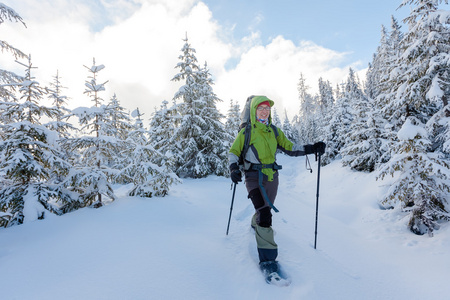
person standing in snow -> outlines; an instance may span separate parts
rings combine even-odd
[[[255,213],[252,218],[251,225],[255,230],[255,234],[261,269],[269,273],[278,272],[278,264],[276,260],[278,253],[278,247],[274,240],[274,234],[272,228],[272,209],[277,211],[273,204],[277,195],[278,185],[278,171],[282,167],[276,164],[276,152],[278,148],[290,156],[301,156],[316,153],[324,154],[325,146],[323,142],[296,147],[287,139],[282,130],[271,125],[271,108],[275,102],[264,96],[254,96],[251,101],[250,108],[251,132],[248,150],[244,157],[245,184],[248,192],[248,197],[254,205]],[[244,148],[246,128],[243,128],[238,134],[229,151],[229,164],[231,180],[236,184],[242,180],[242,175],[239,165],[239,158]]]

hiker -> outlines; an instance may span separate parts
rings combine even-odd
[[[251,126],[250,139],[247,152],[243,154],[244,149],[246,128],[241,129],[229,151],[229,164],[231,180],[236,184],[242,180],[242,174],[239,165],[239,159],[242,153],[244,161],[243,169],[245,176],[245,183],[248,193],[248,197],[252,202],[255,209],[255,213],[252,218],[251,225],[255,232],[261,270],[270,272],[278,272],[278,264],[276,260],[278,253],[277,245],[274,240],[274,234],[272,228],[272,215],[271,210],[277,211],[273,205],[277,194],[279,180],[278,171],[282,167],[276,164],[276,152],[278,148],[290,156],[301,156],[316,153],[324,154],[325,146],[323,142],[296,147],[287,139],[282,130],[271,124],[271,116],[270,111],[275,102],[264,96],[252,96],[250,107],[250,122]]]

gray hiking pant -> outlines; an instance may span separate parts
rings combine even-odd
[[[272,224],[272,216],[271,209],[269,205],[262,195],[258,181],[258,177],[259,175],[257,171],[251,171],[245,173],[245,182],[248,193],[248,198],[251,199],[256,211],[252,219],[252,226],[255,230],[255,234],[260,262],[271,261],[275,261],[278,253],[277,245],[274,240],[274,234],[271,226]],[[266,175],[263,175],[263,186],[266,191],[268,197],[272,204],[274,203],[277,193],[279,181],[278,180],[278,172],[275,172],[273,181],[268,181]]]

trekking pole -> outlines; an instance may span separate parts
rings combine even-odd
[[[316,249],[317,239],[317,234],[318,216],[318,212],[319,196],[319,192],[320,174],[321,156],[320,152],[319,154],[316,154],[316,161],[318,161],[318,168],[317,183],[316,202],[316,206],[315,225],[315,234],[314,249]],[[317,158],[318,155],[318,160]]]
[[[232,212],[233,206],[235,195],[236,187],[237,183],[234,183],[234,186],[233,191],[231,204],[230,208],[230,212],[228,222],[227,228],[226,235],[228,235],[230,223]]]

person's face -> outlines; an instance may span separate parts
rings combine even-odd
[[[257,107],[256,111],[256,115],[258,119],[268,119],[268,118],[270,114],[270,106],[266,105],[261,105]]]

